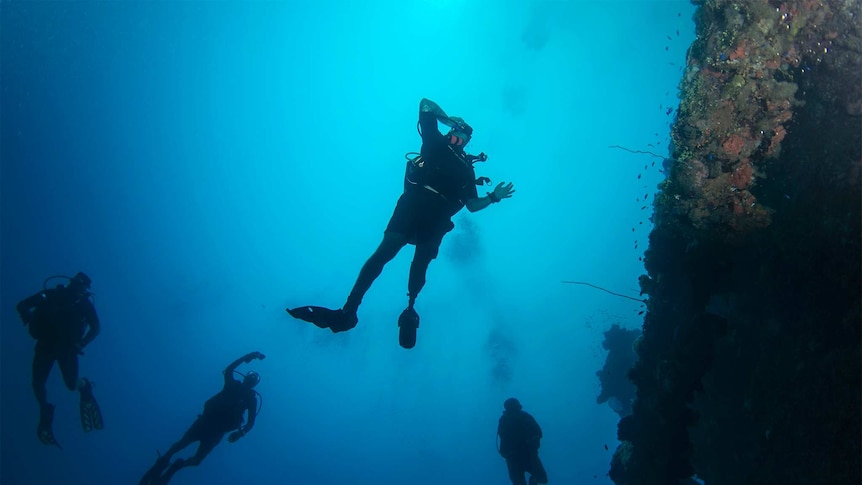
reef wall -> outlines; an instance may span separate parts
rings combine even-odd
[[[607,403],[622,419],[632,413],[632,404],[636,396],[636,389],[628,377],[629,370],[633,367],[636,360],[636,347],[640,342],[641,330],[625,329],[615,322],[609,329],[605,331],[602,346],[608,352],[602,369],[596,372],[600,385],[601,392],[597,397],[597,404]]]
[[[641,287],[649,302],[636,363],[629,376],[638,388],[632,415],[621,420],[617,432],[622,443],[615,452],[609,475],[618,484],[687,484],[695,474],[707,484],[833,484],[862,482],[860,408],[862,293],[862,78],[859,0],[740,1],[710,0],[695,3],[697,38],[690,48],[680,91],[680,106],[673,126],[668,179],[660,185]]]

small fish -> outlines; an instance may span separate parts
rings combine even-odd
[[[654,166],[655,164],[655,162],[652,162],[651,166]]]
[[[676,35],[679,36],[680,35],[679,30],[676,30]]]
[[[640,315],[641,315],[645,312],[643,311],[641,311],[637,314]]]
[[[646,195],[645,193],[644,199],[645,201],[648,197],[649,193],[647,193]]]
[[[673,110],[673,108],[671,107],[669,107],[666,112],[666,115],[672,114],[671,113]]]
[[[638,260],[641,261],[643,260],[642,257],[639,257]]]
[[[646,206],[642,206],[641,209],[642,210],[646,209],[648,207]]]
[[[642,225],[644,223],[641,221],[639,221],[639,225]]]
[[[653,144],[647,144],[647,146],[651,147],[655,147],[654,146]]]
[[[665,46],[665,50],[668,51],[669,50],[668,46]]]
[[[635,232],[635,228],[632,228],[632,232]]]
[[[606,450],[608,450],[608,446],[606,443],[604,446],[605,451]]]
[[[647,170],[648,168],[648,167],[646,164],[644,167],[644,170]]]
[[[667,35],[669,36],[666,36],[668,40],[672,40],[671,36]]]
[[[641,179],[641,174],[638,174],[638,177],[636,178]]]

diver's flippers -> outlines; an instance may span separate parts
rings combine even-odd
[[[154,485],[167,485],[174,474],[178,471],[186,466],[186,461],[182,458],[178,458],[170,465],[164,473],[159,479],[154,482]]]
[[[160,455],[153,466],[145,474],[140,481],[138,485],[157,485],[162,483],[161,475],[170,463],[170,456],[166,455]]]
[[[62,450],[62,448],[53,435],[52,427],[54,412],[54,404],[46,403],[41,407],[40,414],[40,420],[37,429],[37,436],[41,443],[51,446],[56,446]]]
[[[320,328],[328,328],[334,333],[346,331],[356,326],[358,320],[355,314],[349,314],[340,309],[336,310],[315,306],[305,306],[292,309],[285,309],[293,317],[313,324]]]
[[[99,430],[103,428],[103,418],[99,407],[93,395],[92,389],[93,385],[88,379],[82,378],[79,386],[80,398],[80,415],[82,427],[85,432],[89,432],[95,429]]]
[[[419,325],[419,317],[413,308],[408,307],[401,314],[398,319],[399,333],[399,343],[403,348],[410,349],[414,347],[416,343],[417,333],[417,329]]]

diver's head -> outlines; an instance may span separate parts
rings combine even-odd
[[[447,137],[449,144],[457,148],[463,149],[469,142],[472,136],[473,130],[464,120],[458,117],[451,117],[450,120],[454,122],[455,126],[452,127],[447,135]]]
[[[516,412],[522,410],[522,407],[519,401],[515,398],[508,398],[504,403],[504,410],[511,412]]]
[[[250,372],[246,373],[242,382],[242,385],[249,389],[254,388],[260,381],[260,375],[253,371],[248,371]]]
[[[447,135],[448,141],[450,145],[456,148],[463,150],[465,146],[470,142],[471,136],[465,133],[466,132],[459,131],[454,127]]]
[[[82,272],[78,272],[74,277],[70,279],[69,285],[69,289],[77,293],[84,293],[90,288],[91,284],[91,279],[87,275]]]

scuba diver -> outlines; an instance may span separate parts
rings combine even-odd
[[[37,430],[38,439],[44,444],[62,448],[54,437],[52,426],[55,406],[47,401],[46,384],[55,360],[58,364],[66,387],[70,390],[78,390],[80,395],[80,417],[84,432],[103,429],[103,421],[100,409],[93,395],[93,383],[85,378],[79,378],[79,368],[78,357],[100,332],[100,323],[89,291],[92,281],[84,272],[78,272],[74,277],[52,276],[43,281],[43,290],[19,302],[16,309],[24,325],[28,326],[29,333],[36,341],[32,366],[32,386],[40,408],[40,418]],[[47,288],[47,281],[57,277],[69,279],[67,287],[60,284],[53,288]]]
[[[442,238],[455,227],[450,219],[465,206],[471,212],[476,212],[513,195],[513,184],[500,183],[484,197],[478,198],[476,186],[491,182],[487,177],[476,178],[473,163],[488,160],[484,153],[477,156],[466,153],[464,149],[471,139],[474,130],[462,118],[449,116],[434,102],[424,98],[420,102],[418,127],[422,142],[420,153],[408,159],[403,191],[386,228],[380,245],[365,263],[343,307],[336,310],[314,306],[305,306],[286,310],[291,316],[312,323],[321,328],[328,328],[334,333],[350,330],[358,324],[357,311],[362,299],[384,267],[407,244],[415,245],[415,253],[409,270],[407,307],[398,318],[400,346],[409,349],[415,346],[419,317],[414,308],[415,301],[426,281],[426,272],[431,261],[437,257]],[[438,121],[451,128],[445,136],[439,131]]]
[[[161,455],[140,481],[138,485],[160,485],[167,484],[173,475],[182,468],[199,465],[206,456],[219,444],[226,433],[231,432],[228,436],[228,442],[233,443],[243,437],[253,428],[258,412],[258,393],[253,389],[260,382],[260,376],[252,370],[246,373],[241,382],[234,377],[237,367],[242,363],[249,363],[255,359],[265,359],[261,352],[252,352],[231,363],[224,371],[224,386],[221,391],[205,402],[203,412],[190,427],[179,441],[173,444],[165,455]],[[188,459],[179,458],[170,464],[171,456],[195,442],[200,442],[194,455]],[[243,426],[243,413],[247,413],[247,423]]]
[[[535,419],[528,413],[524,411],[519,401],[514,398],[509,398],[504,403],[504,412],[499,420],[497,433],[498,441],[498,451],[502,457],[506,459],[510,479],[513,485],[526,485],[525,474],[530,473],[529,485],[548,483],[547,474],[538,455],[542,433],[541,429]]]

